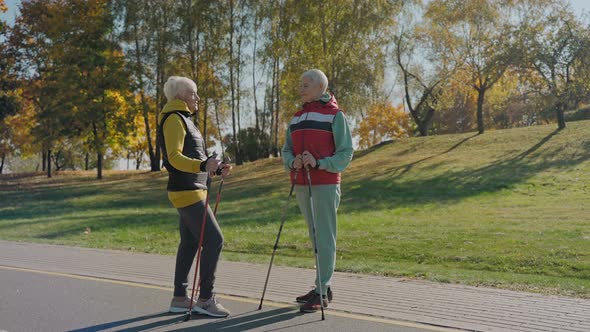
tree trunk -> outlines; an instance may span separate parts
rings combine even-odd
[[[236,119],[235,90],[235,86],[236,84],[234,76],[234,53],[233,49],[234,35],[234,13],[233,0],[230,0],[230,33],[229,48],[230,46],[229,55],[230,84],[231,98],[232,126],[233,140],[235,147],[235,157],[237,166],[242,164],[240,153],[240,146],[238,141],[238,137],[236,129],[236,125],[237,123]]]
[[[140,169],[142,158],[143,160],[143,152],[138,152],[136,156],[136,168],[134,169],[138,170]]]
[[[225,149],[223,143],[223,136],[222,138],[220,123],[218,105],[218,100],[215,100],[214,103],[215,112],[217,125],[219,138],[220,143],[221,147],[222,154],[222,158],[225,158]]]
[[[151,171],[159,171],[158,163],[152,142],[149,120],[149,107],[146,100],[144,92],[143,69],[143,65],[141,59],[139,42],[139,38],[137,30],[137,24],[134,24],[134,35],[136,52],[135,53],[136,56],[137,74],[140,92],[140,96],[142,105],[142,113],[144,120],[144,125],[145,125],[148,147],[148,151],[150,159]]]
[[[241,131],[241,123],[240,114],[241,104],[240,106],[241,98],[241,89],[240,85],[241,79],[240,80],[241,72],[241,52],[242,34],[241,31],[237,38],[236,71],[236,91],[237,101],[236,108],[237,118],[238,140],[239,138],[239,134]],[[243,162],[240,150],[240,156],[236,162],[237,165],[241,165]]]
[[[198,45],[198,37],[199,33],[198,28],[195,34],[195,20],[194,15],[190,15],[188,19],[187,36],[188,41],[187,46],[188,49],[191,72],[191,78],[195,80],[198,84],[198,61],[197,57]],[[191,9],[192,1],[189,1],[187,10],[191,14]],[[197,47],[195,48],[194,42],[197,38]]]
[[[478,130],[479,134],[483,134],[485,129],[484,127],[483,110],[484,101],[486,90],[486,89],[482,87],[478,89],[477,90],[478,94],[477,103],[477,122]]]
[[[556,114],[558,125],[558,129],[561,130],[566,128],[566,125],[564,113],[564,108],[563,104],[559,103],[558,104],[556,108]]]
[[[44,150],[42,153],[42,172],[45,172],[46,170],[46,164],[47,158],[46,153]]]
[[[89,169],[89,154],[87,151],[85,154],[85,170],[88,171]]]
[[[203,136],[204,144],[205,154],[208,155],[207,136],[207,119],[208,121],[207,111],[208,103],[205,104],[202,113],[203,111]]]
[[[140,94],[143,106],[143,112],[144,124],[146,131],[146,137],[148,145],[148,151],[150,159],[151,171],[159,171],[158,162],[152,141],[150,126],[149,121],[149,108],[147,104],[143,90],[142,90]],[[155,149],[159,148],[156,145]]]
[[[102,157],[101,148],[102,144],[99,140],[99,135],[96,123],[92,123],[94,139],[94,144],[95,150],[97,154],[97,179],[102,179]]]
[[[275,65],[276,57],[273,61],[273,66],[271,84],[271,94],[268,103],[270,119],[270,125],[269,129],[270,135],[269,149],[268,153],[269,157],[273,155],[273,144],[274,118],[275,114],[274,110],[275,104],[274,102],[275,98],[275,85],[276,67]]]
[[[149,119],[148,115],[148,111],[144,109],[144,121],[147,135],[148,149],[150,161],[150,168],[152,172],[160,170],[159,163],[160,157],[159,148],[157,134],[156,137],[156,144],[155,148],[152,144],[152,139],[150,131]],[[142,100],[144,97],[142,92],[142,94]],[[156,121],[158,121],[158,117],[156,117]],[[157,122],[156,124],[156,128],[158,127]],[[146,105],[147,107],[147,102]]]
[[[55,172],[60,171],[63,165],[60,165],[59,163],[59,159],[61,155],[62,151],[63,150],[59,150],[54,156]]]
[[[420,135],[425,137],[429,135],[429,131],[431,126],[435,111],[433,108],[429,108],[426,113],[423,119],[419,119],[415,118],[416,124],[417,124]]]
[[[435,111],[436,110],[430,107],[428,110],[426,115],[424,119],[424,126],[426,130],[425,135],[426,136],[428,136],[429,132],[430,128],[431,130],[432,122],[434,117]]]
[[[189,55],[190,66],[191,72],[191,77],[197,85],[198,87],[203,88],[199,79],[198,63],[199,59],[196,55],[200,53],[199,36],[199,31],[198,27],[195,23],[194,15],[190,15],[188,19],[187,36],[188,41],[187,46],[187,51]],[[193,121],[197,128],[199,128],[199,122],[200,120],[198,116],[194,116]],[[188,13],[192,13],[191,7],[192,5],[192,1],[188,1]],[[200,100],[199,103],[199,109],[203,109]],[[196,48],[194,42],[196,38]],[[204,127],[204,132],[206,132],[206,127]],[[205,134],[204,138],[207,136]],[[203,114],[206,116],[206,113]]]
[[[4,173],[3,172],[3,168],[5,163],[5,157],[6,157],[5,153],[3,153],[1,158],[0,165],[0,174]]]
[[[102,153],[98,152],[97,155],[97,179],[102,179],[102,169],[103,165],[102,164],[102,160],[103,156]]]
[[[263,99],[263,106],[261,114],[261,123],[260,132],[261,138],[263,137],[266,130],[267,119],[268,99],[268,90],[266,87],[264,91],[265,91]],[[270,156],[269,155],[269,151],[265,151],[266,153],[266,157]]]
[[[168,22],[168,9],[164,3],[163,8],[159,23],[157,41],[156,43],[157,47],[157,66],[156,71],[157,75],[156,84],[157,82],[156,97],[156,121],[158,121],[160,111],[163,107],[165,103],[165,100],[163,92],[163,86],[165,82],[166,70],[165,65],[166,67],[167,51],[166,49],[167,45],[167,36],[165,36],[165,32]],[[152,166],[160,171],[161,150],[160,147],[160,141],[158,135],[156,135],[155,160],[155,165]]]
[[[47,151],[47,162],[46,160],[47,168],[47,177],[50,178],[52,177],[51,168],[51,151],[49,148]]]
[[[276,78],[276,95],[275,118],[275,132],[274,151],[273,155],[276,157],[280,156],[279,155],[278,140],[278,134],[279,134],[278,130],[279,126],[280,103],[280,82],[279,59],[277,56],[276,65],[277,67],[276,72],[277,70]]]
[[[327,52],[327,48],[326,25],[326,18],[325,20],[326,13],[324,9],[324,1],[319,1],[321,17],[321,28],[322,42],[323,56],[326,57],[328,56]]]
[[[418,126],[418,130],[420,134],[420,136],[424,136],[422,137],[428,136],[428,129],[425,122],[420,122]]]
[[[255,18],[254,19],[254,39],[253,43],[252,64],[252,79],[254,108],[255,116],[255,128],[257,133],[261,132],[260,131],[259,122],[259,115],[257,102],[256,87],[257,89],[256,82],[256,59],[257,45],[258,23],[258,10],[256,10],[254,14]]]

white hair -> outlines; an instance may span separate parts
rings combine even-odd
[[[197,87],[195,82],[190,79],[186,77],[176,76],[170,76],[164,86],[164,93],[168,101],[170,101],[177,98],[177,97],[193,91],[197,92]]]
[[[301,79],[302,79],[306,77],[317,83],[319,83],[322,90],[322,95],[326,92],[328,85],[328,79],[326,75],[320,70],[316,69],[312,69],[305,72],[301,75]]]

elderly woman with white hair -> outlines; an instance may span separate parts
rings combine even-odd
[[[160,114],[157,133],[163,154],[163,163],[169,173],[167,189],[169,199],[179,214],[180,243],[177,251],[174,284],[174,292],[169,311],[176,313],[185,313],[191,308],[195,312],[215,317],[226,317],[230,312],[217,302],[213,290],[216,269],[223,245],[223,236],[215,217],[210,208],[205,206],[208,176],[219,170],[225,176],[229,174],[232,166],[220,162],[215,156],[207,157],[203,137],[191,119],[198,110],[199,97],[196,84],[187,77],[171,76],[164,85],[164,91],[167,101]],[[198,300],[191,303],[191,299],[187,295],[188,275],[197,251],[203,217],[206,212],[206,218],[200,269],[200,292]]]
[[[318,257],[318,275],[315,282],[316,287],[306,294],[296,298],[297,302],[303,303],[300,308],[300,312],[315,312],[321,309],[320,296],[320,288],[323,306],[327,307],[332,298],[331,281],[335,267],[337,226],[337,211],[340,201],[340,174],[350,163],[353,154],[352,137],[344,113],[339,108],[335,98],[332,94],[327,93],[328,79],[322,71],[315,69],[304,72],[301,78],[299,91],[303,105],[302,109],[295,114],[289,125],[286,135],[286,141],[282,149],[282,156],[285,167],[291,170],[291,179],[301,211],[307,221],[310,237],[313,243],[312,214],[307,178],[304,173],[296,176],[297,172],[303,172],[303,168],[309,169],[311,181],[311,192],[313,197]]]

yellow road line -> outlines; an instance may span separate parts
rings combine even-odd
[[[74,274],[55,272],[35,269],[14,267],[0,265],[0,269],[41,274],[64,277],[82,280],[96,281],[120,285],[168,291],[173,291],[173,288],[118,280],[78,275]],[[392,319],[335,311],[329,310],[324,314],[328,315],[366,321],[421,329],[440,332],[455,332],[464,330],[435,326]],[[216,294],[219,298],[245,303],[260,304],[258,300],[235,296]],[[292,305],[265,300],[264,305],[269,306],[281,308],[294,307]]]

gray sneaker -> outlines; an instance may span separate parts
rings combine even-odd
[[[199,299],[196,304],[193,308],[193,312],[196,312],[202,314],[208,315],[214,317],[226,317],[231,313],[227,309],[222,306],[217,300],[215,295],[212,295],[212,297],[205,301]]]
[[[169,312],[172,313],[184,313],[188,311],[190,306],[190,301],[192,300],[188,297],[185,297],[181,299],[178,298],[174,296],[171,302]],[[193,306],[192,311],[195,312],[195,308],[197,305],[197,301],[193,300]]]

